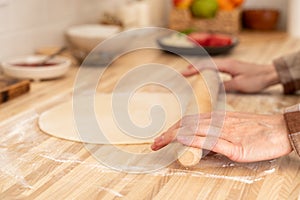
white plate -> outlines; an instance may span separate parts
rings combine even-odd
[[[28,64],[33,63],[38,63],[42,61],[46,56],[40,55],[31,55],[29,56],[24,56],[12,59],[6,61],[1,63],[4,74],[5,74],[12,77],[24,79],[42,80],[47,79],[52,79],[60,77],[64,75],[68,70],[71,64],[71,63],[70,59],[63,57],[57,56],[49,61],[49,62],[53,63],[57,63],[57,64],[49,66],[36,66],[32,67],[26,66],[20,66],[15,64],[26,63]]]
[[[68,40],[73,46],[82,50],[86,52],[90,52],[91,51],[99,44],[106,39],[120,32],[121,30],[120,26],[110,25],[91,24],[88,24],[84,25],[80,25],[71,27],[67,29],[66,33]]]

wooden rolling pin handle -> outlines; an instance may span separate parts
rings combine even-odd
[[[191,147],[189,147],[182,153],[183,154],[179,156],[178,161],[182,166],[187,167],[192,167],[198,164],[200,161],[202,157],[202,149],[195,148]]]

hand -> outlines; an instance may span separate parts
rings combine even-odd
[[[214,62],[220,72],[226,73],[232,76],[232,79],[224,82],[225,90],[228,92],[256,93],[257,93],[272,85],[279,83],[279,78],[275,69],[274,65],[268,65],[254,64],[246,62],[228,59],[215,59]],[[195,69],[193,66],[189,66],[189,68],[181,73],[185,76],[190,76],[196,74],[200,69]],[[203,68],[202,69],[206,68],[204,65]]]
[[[233,161],[242,162],[252,162],[273,159],[289,154],[292,150],[292,148],[288,138],[288,132],[282,115],[261,115],[241,113],[231,112],[226,112],[225,119],[222,128],[218,137],[208,134],[209,127],[211,119],[211,114],[204,114],[187,116],[175,124],[168,130],[155,140],[151,147],[155,151],[159,150],[173,141],[177,141],[187,146],[198,148],[211,150],[217,153],[223,154]],[[210,146],[207,141],[213,141],[213,145]]]

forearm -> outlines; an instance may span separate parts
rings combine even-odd
[[[285,120],[289,133],[289,139],[292,146],[296,153],[300,156],[300,104],[293,106],[286,109],[284,115]]]
[[[275,67],[279,77],[280,81],[283,85],[285,94],[290,94],[294,93],[298,90],[300,90],[300,50],[299,52],[293,53],[274,60],[273,63]]]

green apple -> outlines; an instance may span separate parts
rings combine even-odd
[[[193,16],[203,18],[210,18],[214,17],[218,9],[218,4],[217,0],[194,0],[191,6],[191,11],[193,15]]]

